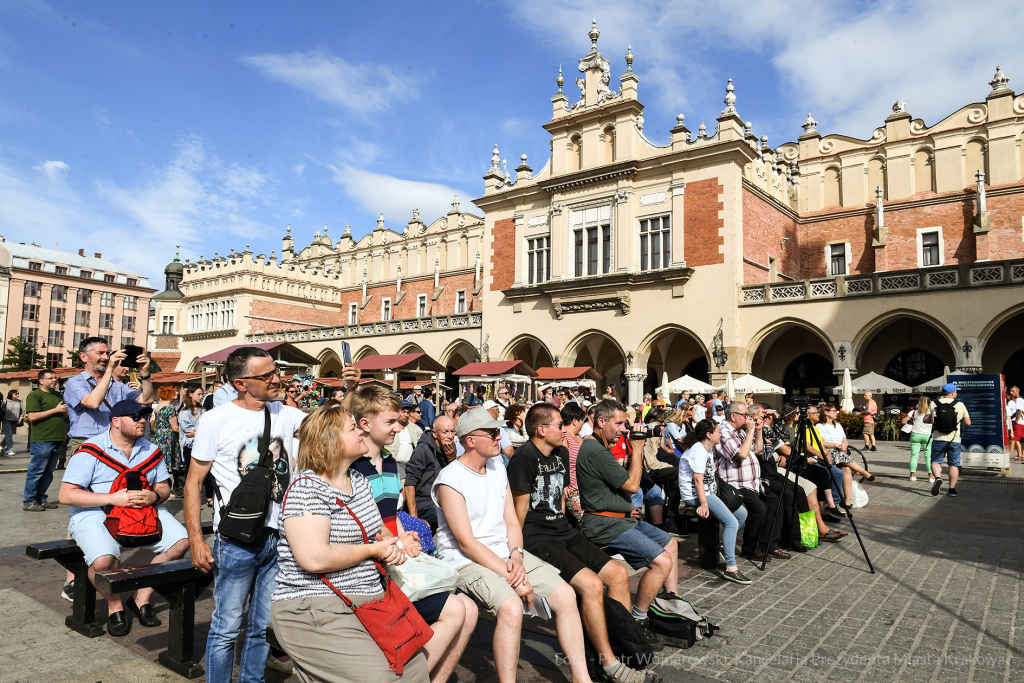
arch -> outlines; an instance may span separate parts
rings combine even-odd
[[[902,318],[910,318],[931,326],[941,333],[951,349],[956,348],[956,337],[945,325],[935,318],[917,310],[900,308],[885,312],[868,322],[855,337],[852,344],[858,356],[858,364],[859,357],[866,345],[870,343],[879,332],[891,323]]]
[[[568,144],[568,162],[567,167],[570,172],[577,171],[582,169],[582,152],[583,142],[581,133],[576,133],[571,135]]]
[[[421,346],[413,342],[409,342],[402,346],[398,352],[398,354],[425,353]]]
[[[980,169],[988,178],[987,157],[987,139],[977,136],[968,140],[965,145],[963,154],[964,158],[964,168],[965,176],[964,187],[970,186],[976,182],[976,174]]]
[[[602,162],[606,164],[616,161],[615,142],[615,127],[612,123],[602,127],[602,145],[603,157]]]
[[[792,326],[799,327],[811,333],[824,345],[831,350],[834,345],[828,335],[819,327],[805,320],[793,317],[782,317],[770,323],[753,335],[747,345],[749,356],[746,360],[751,361],[757,350],[769,337],[783,330]],[[829,357],[835,362],[834,352],[830,351]]]
[[[841,173],[839,168],[835,166],[829,166],[824,169],[822,176],[823,189],[822,194],[823,201],[822,208],[829,208],[833,206],[838,206],[842,204],[841,178]]]
[[[998,328],[1017,315],[1024,312],[1024,301],[1011,307],[1003,311],[994,317],[982,330],[978,337],[980,341],[989,342]]]
[[[710,365],[710,356],[706,347],[696,334],[684,326],[677,324],[667,324],[650,333],[638,346],[635,366],[646,370],[647,376],[644,382],[644,393],[653,393],[654,389],[661,384],[663,374],[667,374],[670,381],[687,374],[686,369],[694,366],[702,376],[693,375],[697,380],[708,381],[708,369]]]
[[[800,355],[791,361],[784,372],[781,384],[787,391],[787,398],[791,396],[809,396],[815,398],[824,398],[831,401],[835,398],[834,388],[837,383],[834,373],[832,362],[826,357],[814,352],[808,352]]]
[[[907,385],[913,387],[943,374],[944,366],[941,359],[936,355],[928,350],[917,348],[909,348],[898,353],[892,357],[882,374]]]
[[[754,375],[773,383],[783,386],[788,390],[805,387],[801,382],[790,379],[790,384],[786,384],[788,371],[791,367],[798,367],[801,357],[807,365],[809,356],[816,356],[824,359],[833,371],[836,365],[834,345],[827,335],[817,327],[803,320],[795,318],[783,318],[766,326],[755,335],[747,346],[746,365]],[[817,379],[815,385],[820,391],[828,386]]]
[[[914,193],[929,191],[935,191],[934,154],[934,148],[930,145],[923,145],[914,150],[912,161],[914,168]]]
[[[381,355],[371,346],[367,345],[360,348],[353,357],[353,361],[357,361],[372,355]]]
[[[533,335],[524,334],[515,338],[506,346],[501,355],[502,360],[522,360],[535,369],[541,367],[551,367],[553,363],[553,356],[545,343]]]
[[[884,375],[896,355],[909,350],[922,351],[934,355],[941,363],[936,374],[940,374],[943,365],[955,368],[957,364],[956,340],[942,324],[930,317],[917,311],[897,310],[880,315],[860,332],[854,340],[853,347],[855,365],[860,375],[873,371]],[[928,361],[919,359],[913,361],[919,365]],[[928,370],[933,370],[935,363],[931,362]]]
[[[199,356],[195,356],[189,363],[187,372],[194,373],[201,373],[203,370],[202,365],[199,361]]]
[[[319,377],[331,377],[340,376],[344,366],[342,360],[334,349],[329,348],[325,348],[316,356],[320,362]]]
[[[591,329],[577,335],[567,346],[559,365],[566,366],[591,366],[604,380],[604,387],[599,386],[599,391],[609,386],[615,386],[621,396],[625,396],[625,372],[626,356],[618,342],[603,331]]]
[[[876,198],[876,188],[881,186],[883,193],[883,199],[887,199],[886,166],[886,161],[884,157],[880,155],[876,155],[868,160],[867,169],[867,201],[872,203]]]
[[[444,365],[454,370],[464,366],[478,358],[479,354],[477,348],[467,341],[460,338],[450,343],[442,353],[439,360]]]
[[[1015,356],[1019,356],[1024,347],[1024,343],[1018,331],[1024,327],[1024,302],[1011,307],[994,318],[983,330],[979,336],[978,343],[981,348],[981,364],[984,372],[1007,374],[1008,387],[1014,383],[1019,384],[1024,378],[1015,375],[1013,380],[1007,372],[1007,367]]]

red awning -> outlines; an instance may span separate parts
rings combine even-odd
[[[151,381],[155,384],[172,384],[184,382],[200,378],[201,374],[197,372],[183,372],[170,371],[154,373],[151,376]]]
[[[39,369],[33,369],[34,370],[13,371],[0,374],[0,380],[5,380],[26,379],[37,380]],[[58,379],[61,379],[79,374],[83,371],[82,368],[64,367],[60,367],[52,369]]]
[[[368,356],[354,363],[362,372],[369,372],[386,370],[407,371],[416,370],[433,372],[444,372],[446,368],[425,353],[408,353],[409,354],[374,355]]]
[[[589,376],[594,373],[589,373],[591,366],[584,366],[582,367],[544,367],[536,369],[536,379],[539,381],[551,381],[581,379]]]
[[[515,374],[531,376],[537,375],[532,368],[522,361],[514,360],[510,361],[500,361],[471,363],[452,373],[457,376],[497,376],[509,374]]]
[[[234,345],[197,359],[202,363],[208,363],[225,362],[230,354],[237,349],[245,347],[259,348],[268,351],[276,359],[296,363],[304,363],[310,365],[320,365],[319,360],[288,342],[269,342],[254,344]]]

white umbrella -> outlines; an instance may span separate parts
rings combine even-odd
[[[703,382],[688,375],[684,375],[668,383],[667,387],[670,394],[681,394],[685,389],[693,393],[707,394],[715,392],[715,387],[707,383]],[[666,387],[662,387],[660,390]]]
[[[735,396],[736,388],[734,382],[733,376],[730,370],[727,374],[726,382],[724,386],[725,395],[727,399],[731,400],[735,400]]]
[[[841,410],[845,412],[853,412],[855,407],[852,397],[853,394],[851,376],[848,368],[845,368],[843,375],[843,379],[841,387],[841,394],[843,395],[843,399],[841,403]]]
[[[941,393],[942,386],[949,383],[948,377],[950,374],[950,368],[945,365],[943,375],[914,387],[914,392],[919,393]],[[959,372],[955,374],[974,374],[968,373]]]
[[[874,394],[904,394],[913,392],[912,388],[897,381],[874,372],[858,377],[852,384],[852,390],[851,395],[867,392]],[[837,386],[833,390],[840,393],[843,387]]]
[[[663,371],[662,376],[662,382],[661,386],[657,388],[656,392],[660,396],[667,401],[669,397],[668,388],[669,383],[668,378],[667,372]]]
[[[740,394],[750,393],[759,394],[786,394],[785,389],[766,380],[756,377],[751,374],[747,374],[733,380],[731,372],[727,374],[727,380],[724,386],[727,395],[733,400],[740,400],[736,397]]]

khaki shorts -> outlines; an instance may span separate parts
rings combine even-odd
[[[874,436],[875,428],[875,423],[865,423],[863,426],[863,434],[866,436]]]
[[[469,563],[458,568],[459,578],[457,587],[470,595],[486,606],[495,617],[499,608],[509,597],[518,597],[514,590],[503,577],[491,570],[475,563]],[[556,568],[526,551],[523,561],[524,567],[535,594],[546,598],[565,584]]]

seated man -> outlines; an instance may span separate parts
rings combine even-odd
[[[647,565],[648,569],[640,580],[632,613],[650,642],[655,643],[659,641],[650,629],[646,610],[662,588],[673,595],[678,592],[677,542],[669,533],[631,516],[633,505],[632,495],[639,491],[642,472],[642,453],[646,432],[629,433],[632,450],[628,470],[619,465],[610,449],[626,432],[626,407],[617,400],[607,399],[596,404],[594,414],[594,432],[581,443],[577,464],[577,480],[583,512],[583,534],[595,544],[605,545],[621,555],[635,570]]]
[[[531,608],[537,596],[545,598],[553,613],[559,642],[570,666],[574,683],[590,682],[585,661],[583,633],[574,590],[560,578],[557,570],[522,548],[523,538],[504,467],[499,459],[498,436],[501,424],[482,408],[468,410],[459,420],[456,433],[465,450],[464,454],[441,471],[432,487],[433,498],[438,511],[439,527],[436,540],[439,555],[459,572],[458,587],[484,605],[496,618],[493,640],[493,653],[498,680],[507,683],[515,682],[520,648],[524,606]]]
[[[652,673],[638,678],[633,670],[616,659],[610,645],[604,610],[604,587],[608,586],[609,596],[623,605],[627,611],[631,608],[627,572],[623,566],[612,560],[579,531],[570,525],[565,516],[565,489],[568,484],[568,452],[564,444],[563,422],[559,410],[551,403],[537,403],[527,413],[524,426],[530,439],[517,450],[508,467],[507,474],[519,522],[523,527],[524,546],[533,554],[558,569],[563,580],[570,584],[580,597],[584,630],[591,640],[610,681],[634,681],[650,683],[657,678]]]
[[[438,473],[453,460],[455,451],[453,443],[455,435],[454,421],[445,415],[435,419],[431,430],[423,433],[406,466],[406,476],[403,484],[404,498],[410,515],[420,519],[429,524],[432,532],[436,531],[438,522],[435,506],[432,500],[432,489]]]
[[[514,453],[514,449],[511,441],[503,428],[500,433],[499,444],[500,453],[504,456],[503,461],[506,466]],[[505,424],[500,415],[502,411],[501,406],[496,402],[492,400],[488,400],[482,406],[494,419],[499,421],[504,428]],[[456,441],[455,445],[456,449],[456,457],[463,455],[463,447],[460,441]]]
[[[151,490],[130,491],[125,488],[110,494],[110,489],[120,472],[89,453],[90,447],[98,448],[109,457],[132,470],[160,452],[154,444],[142,438],[147,420],[153,410],[130,399],[118,401],[112,408],[109,430],[85,441],[68,463],[59,492],[59,502],[71,506],[69,533],[83,551],[92,581],[96,573],[119,569],[121,549],[104,524],[106,517],[102,507],[106,505],[135,508],[164,503],[170,495],[169,474],[163,459],[145,474]],[[132,627],[124,611],[125,606],[137,617],[143,626],[152,627],[162,625],[149,604],[153,588],[141,588],[123,603],[119,595],[99,591],[108,606],[107,632],[116,637],[127,635]],[[162,530],[161,540],[145,548],[157,554],[150,562],[158,563],[182,558],[189,548],[186,530],[165,508],[159,506],[158,514]]]

